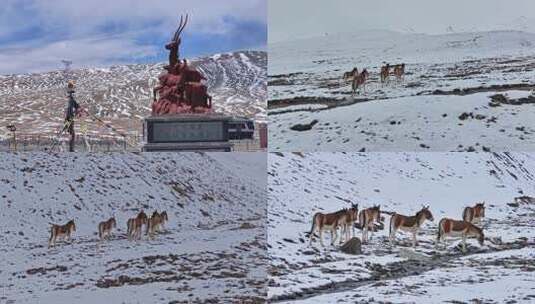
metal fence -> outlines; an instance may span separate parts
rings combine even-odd
[[[0,152],[31,152],[44,151],[63,152],[68,151],[68,138],[62,138],[58,139],[52,135],[16,134],[15,139],[12,137],[4,139],[0,139]],[[120,138],[109,136],[86,136],[77,136],[75,142],[75,152],[140,152],[143,144],[143,140],[142,135],[131,135],[124,138]],[[233,151],[248,152],[265,151],[266,149],[261,147],[259,138],[256,131],[253,139],[233,140],[229,141],[233,144]]]
[[[260,141],[256,138],[254,139],[233,140],[229,141],[233,144],[233,151],[242,152],[255,152],[263,151],[267,150],[260,147]]]
[[[57,139],[55,136],[49,135],[17,134],[15,138],[11,137],[6,139],[0,140],[0,152],[17,151],[25,152],[48,151],[52,151],[59,152],[68,151],[68,139],[64,138]],[[109,136],[77,136],[75,142],[75,148],[76,152],[113,152],[140,151],[141,147],[141,136],[133,135],[122,138],[117,138]]]

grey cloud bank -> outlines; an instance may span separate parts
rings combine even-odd
[[[404,32],[412,32],[434,34],[446,33],[452,31],[457,32],[499,30],[519,30],[535,32],[535,19],[532,14],[535,10],[535,1],[523,0],[504,1],[500,0],[473,0],[469,1],[455,0],[445,1],[411,0],[402,1],[390,0],[369,0],[365,1],[343,0],[295,0],[291,1],[279,0],[269,0],[268,5],[268,42],[270,43],[335,33],[375,29],[383,29]]]

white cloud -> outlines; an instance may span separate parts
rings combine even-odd
[[[141,0],[93,0],[85,1],[63,0],[35,0],[31,1],[3,0],[0,12],[0,41],[7,41],[0,49],[0,74],[41,71],[60,68],[59,60],[66,58],[72,59],[77,67],[103,64],[109,62],[120,63],[122,58],[132,58],[156,55],[162,45],[144,45],[139,38],[144,36],[163,37],[171,36],[178,23],[180,13],[190,13],[190,21],[186,30],[188,34],[207,34],[232,35],[231,31],[235,30],[234,25],[228,18],[242,22],[250,21],[266,24],[267,0]],[[103,33],[103,26],[120,25],[119,34],[113,35]],[[28,31],[38,27],[45,37],[29,37]],[[23,33],[21,39],[14,39],[17,33]]]
[[[27,7],[27,11],[36,11],[36,16],[28,18],[22,22],[17,22],[18,26],[39,22],[41,27],[47,30],[62,30],[66,29],[76,35],[90,32],[99,26],[111,21],[126,23],[133,29],[143,22],[158,21],[162,22],[161,28],[167,31],[177,24],[179,15],[188,12],[191,16],[189,28],[194,31],[203,31],[209,33],[220,33],[226,29],[224,18],[230,16],[240,20],[249,21],[266,22],[267,7],[266,0],[226,0],[222,1],[210,0],[158,0],[154,1],[140,0],[98,0],[84,1],[62,0],[34,0]],[[13,7],[18,0],[7,0],[5,15],[15,13]]]
[[[269,0],[268,15],[269,20],[268,35],[269,43],[274,42],[321,35],[325,33],[350,32],[373,29],[382,29],[398,31],[413,31],[423,33],[444,33],[449,26],[459,31],[474,31],[508,29],[535,30],[535,19],[531,17],[535,7],[535,0],[516,0],[512,1],[498,0],[450,0],[446,1],[412,0],[279,0]],[[521,16],[529,16],[523,20],[524,25],[518,22]]]
[[[139,57],[140,58],[153,55],[157,52],[156,47],[148,46],[141,46],[137,45],[128,39],[109,38],[94,38],[71,40],[66,40],[50,43],[39,48],[34,48],[18,47],[0,52],[0,68],[7,73],[21,71],[28,71],[35,72],[51,70],[57,70],[60,66],[60,60],[68,58],[77,63],[77,67],[101,66],[106,62],[112,61],[119,64],[124,58]]]

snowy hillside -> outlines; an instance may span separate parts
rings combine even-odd
[[[535,268],[535,204],[531,203],[515,203],[514,197],[525,196],[535,197],[535,154],[511,153],[503,154],[481,153],[349,153],[279,154],[271,153],[268,158],[268,249],[271,260],[269,272],[268,296],[274,302],[317,303],[438,303],[442,302],[463,303],[479,300],[483,303],[526,303],[534,300],[533,275]],[[429,204],[435,222],[425,222],[418,238],[419,244],[413,254],[410,235],[398,232],[396,246],[390,246],[387,240],[387,229],[376,232],[368,245],[363,245],[363,254],[354,256],[343,253],[330,245],[330,234],[324,235],[326,248],[322,248],[317,238],[310,247],[305,233],[310,231],[312,215],[316,212],[333,212],[341,208],[350,207],[349,202],[358,203],[360,209],[380,204],[382,210],[413,216],[425,204]],[[486,202],[486,217],[483,223],[486,240],[482,247],[474,240],[469,240],[468,252],[464,255],[457,247],[459,240],[451,239],[436,248],[434,243],[439,219],[444,217],[461,218],[463,208],[482,201]],[[390,216],[383,214],[388,225]],[[359,229],[356,236],[361,237]]]
[[[150,114],[152,88],[157,84],[157,78],[163,71],[165,63],[116,66],[105,68],[85,68],[71,71],[71,77],[77,81],[77,99],[92,113],[115,126],[121,131],[129,133],[141,132],[141,119]],[[209,57],[191,59],[191,64],[199,69],[208,79],[209,94],[213,96],[215,110],[230,115],[246,116],[259,120],[265,120],[266,100],[266,80],[267,56],[265,52],[257,51],[241,51],[232,53],[219,54]],[[66,103],[64,76],[62,70],[47,73],[0,76],[0,124],[16,124],[22,133],[50,133],[55,131],[62,122],[63,111]],[[89,134],[109,134],[109,130],[100,127],[87,118]],[[2,129],[0,133],[5,135],[6,130]]]
[[[491,96],[499,93],[514,99],[528,97],[535,86],[533,79],[535,75],[535,34],[516,31],[503,31],[447,34],[441,35],[409,34],[386,31],[366,31],[354,33],[333,35],[270,45],[270,58],[268,68],[270,132],[271,150],[336,151],[353,151],[363,149],[371,151],[451,151],[482,150],[484,146],[492,150],[500,150],[510,146],[522,150],[533,150],[535,128],[525,122],[534,120],[533,109],[535,97],[520,101],[489,105]],[[354,67],[360,70],[367,68],[370,73],[366,89],[352,97],[350,83],[342,81],[342,74]],[[391,76],[389,84],[380,84],[378,71],[386,62],[393,64],[406,63],[406,74],[402,83]],[[308,131],[295,131],[290,128],[300,124],[309,125],[315,119],[317,123]],[[470,112],[478,119],[461,120],[457,117]],[[470,134],[467,138],[458,134]]]
[[[1,303],[7,303],[59,303],[67,302],[88,303],[102,302],[117,303],[164,303],[221,302],[239,299],[254,302],[265,296],[266,247],[265,222],[265,176],[266,156],[262,153],[233,154],[244,160],[240,167],[234,166],[227,155],[190,153],[172,154],[80,154],[76,155],[35,153],[29,154],[15,154],[1,153],[0,158],[0,190],[2,205],[0,216],[2,266],[0,270]],[[126,239],[126,221],[137,214],[141,208],[150,215],[154,210],[167,211],[169,218],[165,231],[150,241],[144,236],[140,242],[131,242]],[[60,244],[51,250],[46,247],[52,223],[63,224],[74,218],[76,226],[72,244]],[[110,241],[97,245],[97,224],[112,216],[117,218],[117,229]]]

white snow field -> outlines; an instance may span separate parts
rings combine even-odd
[[[535,88],[535,51],[535,34],[521,31],[500,31],[428,35],[377,30],[337,34],[271,44],[268,67],[268,112],[270,123],[270,151],[431,151],[514,150],[535,151],[535,96],[531,93]],[[365,68],[371,73],[366,88],[352,96],[350,83],[342,81],[342,74],[355,66],[361,71]],[[401,82],[392,75],[386,85],[379,82],[379,69],[387,62],[391,64],[405,63],[406,75]],[[314,121],[318,121],[312,127],[302,131],[291,130],[295,125],[307,125]],[[503,94],[501,99],[490,99],[495,94]]]
[[[233,302],[256,303],[265,301],[267,260],[265,224],[266,220],[266,153],[235,153],[231,156],[223,153],[71,154],[49,154],[43,153],[17,154],[1,153],[0,158],[0,191],[2,206],[0,213],[0,248],[1,257],[0,277],[0,303],[214,303]],[[170,218],[165,229],[150,240],[143,234],[141,241],[129,241],[126,236],[126,221],[142,209],[150,216],[154,210],[166,210]],[[59,242],[55,247],[47,249],[51,223],[63,224],[74,218],[76,226],[72,242]],[[111,217],[116,216],[117,226],[110,240],[98,243],[97,224]],[[238,166],[230,157],[243,161]]]
[[[271,264],[269,270],[268,299],[273,303],[531,303],[535,300],[535,154],[519,153],[400,153],[277,153],[268,154],[268,248]],[[359,203],[359,210],[379,203],[382,210],[412,216],[425,204],[429,206],[434,218],[433,222],[425,221],[418,236],[418,245],[413,249],[410,235],[399,231],[392,246],[387,239],[390,215],[384,214],[384,229],[376,231],[369,243],[362,245],[362,255],[352,255],[340,252],[338,242],[332,247],[329,233],[324,234],[325,247],[321,246],[317,237],[310,245],[307,233],[311,230],[312,217],[317,211],[326,213],[350,207],[350,203]],[[467,240],[467,252],[459,249],[460,239],[449,239],[435,247],[439,219],[446,217],[461,219],[464,207],[483,201],[486,206],[486,216],[481,225],[486,237],[482,247],[473,239]],[[361,231],[357,229],[355,235],[361,239]]]

